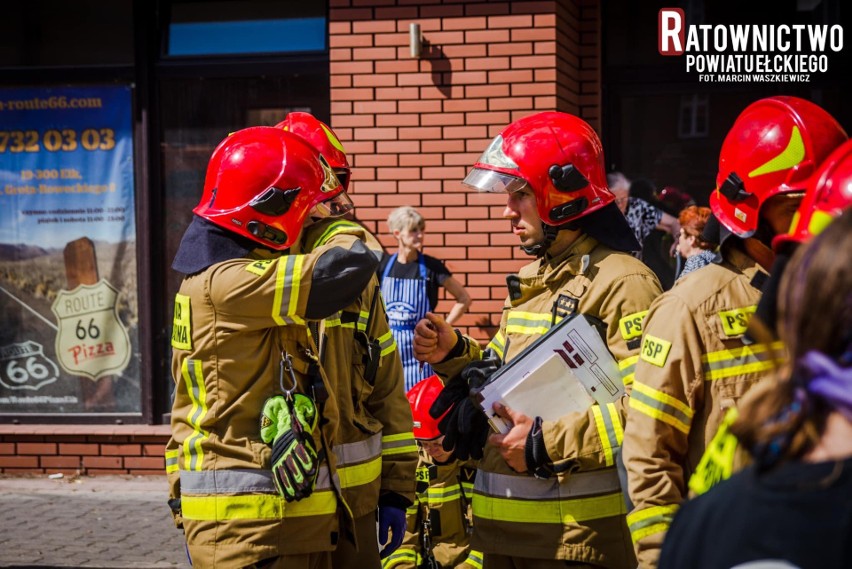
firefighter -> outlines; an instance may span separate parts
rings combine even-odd
[[[773,371],[783,348],[779,343],[748,343],[743,337],[773,263],[772,239],[788,229],[815,168],[847,137],[837,122],[818,105],[793,97],[772,97],[752,103],[738,117],[722,144],[716,188],[710,197],[710,207],[718,223],[720,250],[715,262],[687,276],[653,303],[646,320],[625,433],[624,458],[628,476],[629,497],[635,506],[627,518],[641,568],[655,567],[664,535],[678,507],[688,494],[687,483],[726,413],[753,385]],[[708,484],[719,474],[707,472]]]
[[[408,512],[407,531],[402,546],[383,562],[382,569],[482,569],[482,552],[471,551],[469,545],[472,522],[470,515],[470,507],[476,470],[476,461],[459,461],[442,448],[443,437],[438,428],[438,421],[429,415],[429,409],[444,386],[438,376],[432,375],[416,384],[407,394],[414,421],[413,434],[420,449],[420,458],[417,468],[417,499]]]
[[[458,459],[483,456],[476,478],[473,503],[474,530],[471,546],[484,552],[484,564],[490,569],[564,567],[567,562],[581,566],[628,568],[636,565],[625,521],[626,508],[617,471],[622,435],[624,400],[547,422],[500,407],[496,411],[514,423],[507,435],[489,435],[487,419],[468,395],[471,387],[479,386],[504,362],[511,361],[562,318],[578,312],[603,321],[607,345],[619,364],[625,384],[629,384],[638,352],[643,317],[654,298],[661,292],[659,281],[647,267],[629,254],[640,246],[606,186],[602,146],[592,127],[574,115],[546,111],[514,121],[492,141],[463,183],[477,191],[506,192],[504,215],[525,252],[537,259],[507,278],[509,291],[498,331],[488,346],[495,356],[484,358],[480,346],[431,313],[415,327],[415,353],[448,381],[431,412],[433,417],[450,408],[441,425],[445,449],[453,451]]]
[[[184,530],[192,564],[201,567],[329,567],[330,556],[339,539],[338,519],[344,509],[333,482],[337,477],[332,446],[339,422],[338,397],[317,359],[317,349],[306,321],[328,317],[356,300],[372,278],[378,263],[375,255],[359,241],[348,246],[328,245],[300,255],[291,252],[307,218],[346,212],[352,205],[327,161],[302,138],[273,127],[256,127],[237,131],[221,142],[212,154],[202,195],[172,266],[185,275],[175,299],[172,370],[176,385],[172,413],[172,437],[166,448],[166,466],[170,484],[170,503],[177,525]]]
[[[354,302],[321,321],[315,328],[315,335],[319,340],[319,358],[338,397],[340,420],[333,448],[342,493],[354,517],[354,532],[344,532],[332,558],[334,569],[378,569],[381,564],[376,532],[377,514],[382,542],[390,535],[392,540],[381,550],[381,557],[388,557],[402,541],[405,531],[405,510],[413,503],[417,450],[412,432],[412,416],[404,394],[402,365],[387,319],[377,279],[374,275]],[[309,113],[293,112],[276,126],[303,137],[324,156],[347,190],[350,177],[350,166],[342,145],[333,130]],[[310,224],[297,244],[297,250],[309,252],[331,245],[349,248],[356,241],[362,241],[379,259],[383,250],[377,239],[358,223],[346,219],[326,218]]]

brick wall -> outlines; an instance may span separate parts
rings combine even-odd
[[[107,474],[164,475],[164,449],[169,437],[169,425],[148,426],[138,425],[0,425],[0,473],[9,475],[32,474],[98,475]]]
[[[600,119],[600,91],[599,0],[521,1],[507,2],[472,0],[330,0],[331,122],[353,162],[352,193],[360,217],[390,251],[396,247],[384,221],[391,210],[403,204],[417,207],[426,219],[426,252],[443,260],[474,297],[470,311],[460,323],[463,329],[484,342],[496,331],[506,291],[504,277],[530,260],[520,250],[502,215],[505,196],[479,195],[467,190],[459,183],[492,138],[509,122],[537,111],[560,110],[581,115],[597,127]],[[419,23],[425,43],[420,59],[410,58],[409,24]],[[437,311],[446,313],[452,302],[443,297]]]

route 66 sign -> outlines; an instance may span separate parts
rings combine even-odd
[[[117,306],[118,291],[103,278],[96,285],[80,285],[72,291],[61,290],[51,308],[58,320],[58,330],[55,343],[56,356],[61,367],[69,374],[87,377],[96,381],[102,377],[119,373],[127,367],[130,359],[131,346],[128,333],[118,317]]]
[[[33,341],[22,342],[0,347],[0,385],[8,389],[37,391],[43,386],[55,382],[58,378],[59,370],[55,363],[45,356],[42,345]]]

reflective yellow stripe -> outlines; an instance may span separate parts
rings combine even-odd
[[[288,503],[280,496],[270,494],[218,495],[200,496],[183,494],[181,498],[182,516],[187,519],[211,521],[291,518],[334,514],[337,509],[337,500],[333,491],[317,491],[301,501]]]
[[[542,335],[550,331],[553,315],[549,313],[537,313],[521,311],[511,311],[507,318],[506,333],[509,334],[515,333],[519,334],[532,335],[536,334]],[[559,322],[561,318],[557,317],[555,322]]]
[[[330,224],[323,234],[316,240],[310,248],[310,250],[314,250],[317,247],[325,244],[333,236],[351,229],[362,229],[359,225],[347,220],[340,220]]]
[[[669,395],[637,381],[634,383],[632,395],[630,399],[629,407],[650,417],[670,425],[685,434],[689,434],[694,411],[685,403]]]
[[[606,466],[611,466],[614,464],[613,453],[613,440],[615,437],[611,432],[612,427],[609,420],[609,413],[607,412],[606,418],[599,405],[594,405],[591,407],[598,434],[602,444],[602,449],[604,453]]]
[[[460,486],[457,484],[441,487],[429,487],[427,491],[427,500],[430,506],[455,501],[461,497],[461,493]]]
[[[382,437],[382,455],[384,456],[400,454],[412,452],[417,453],[418,449],[412,432],[406,432]]]
[[[483,565],[483,556],[482,552],[474,550],[470,550],[468,557],[465,559],[465,563],[477,569],[482,569]]]
[[[400,547],[393,553],[382,561],[382,569],[390,569],[393,567],[402,563],[412,564],[416,566],[420,563],[420,556],[412,549]]]
[[[209,436],[208,432],[201,428],[201,424],[208,411],[206,400],[206,387],[204,381],[201,361],[187,358],[182,363],[182,375],[187,387],[187,393],[192,402],[191,410],[186,419],[193,428],[193,434],[183,441],[184,470],[201,470],[203,461],[202,441]]]
[[[165,458],[166,474],[178,471],[179,467],[178,465],[179,453],[180,452],[176,449],[172,450],[165,450]]]
[[[278,325],[297,324],[304,324],[304,320],[296,314],[298,306],[299,290],[304,259],[304,255],[288,255],[278,260],[278,270],[276,274],[276,282],[272,313],[272,317]]]
[[[798,128],[793,125],[790,140],[784,150],[778,155],[752,171],[748,175],[749,179],[761,175],[781,171],[791,168],[799,164],[805,157],[805,149],[802,137]]]
[[[782,342],[775,342],[771,344],[756,344],[735,349],[727,349],[709,353],[702,356],[702,363],[705,380],[715,380],[740,375],[770,371],[774,369],[781,363],[784,346]]]
[[[387,333],[379,337],[378,340],[381,348],[380,355],[382,357],[394,352],[396,350],[397,346],[396,342],[390,330]]]
[[[621,515],[627,513],[623,495],[619,492],[607,495],[571,500],[518,500],[506,498],[498,498],[475,493],[472,500],[475,517],[498,521],[525,523],[569,524]]]
[[[634,382],[635,374],[635,366],[640,356],[636,355],[625,358],[617,363],[622,376],[622,381],[625,386],[630,385]]]
[[[501,331],[498,331],[494,337],[489,343],[487,347],[493,350],[502,361],[504,357],[505,340]]]
[[[382,464],[380,456],[362,464],[347,466],[339,466],[336,470],[339,477],[342,488],[349,488],[364,485],[371,483],[380,477]]]
[[[667,531],[680,505],[677,504],[662,506],[655,506],[632,512],[627,517],[627,522],[630,530],[633,544],[651,535],[658,533]]]

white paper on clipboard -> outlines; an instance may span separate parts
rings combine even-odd
[[[546,420],[553,420],[573,411],[585,411],[592,403],[604,404],[615,401],[623,395],[624,389],[617,363],[607,348],[599,333],[583,315],[575,315],[559,323],[507,365],[500,369],[479,394],[480,404],[495,431],[506,434],[512,425],[493,413],[493,404],[497,401],[529,416],[540,416]]]

